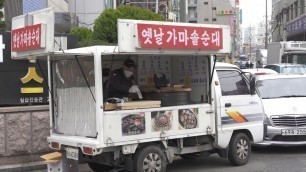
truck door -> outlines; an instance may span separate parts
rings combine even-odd
[[[263,116],[262,117],[263,110],[258,95],[251,95],[248,83],[243,75],[239,71],[235,70],[217,70],[219,80],[221,89],[221,94],[219,102],[220,102],[220,110],[222,130],[235,126],[235,127],[244,126],[247,124],[250,124],[250,122],[262,122]]]

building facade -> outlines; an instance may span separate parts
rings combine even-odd
[[[241,39],[240,32],[241,34],[240,27],[240,17],[239,0],[234,0],[236,1],[230,0],[180,0],[180,22],[198,23],[211,24],[229,25],[230,26],[232,42],[232,52],[231,57],[238,56],[240,49]]]
[[[113,1],[107,0],[90,0],[90,4],[88,0],[69,0],[68,3],[68,11],[76,14],[78,18],[78,20],[79,26],[84,27],[93,28],[95,19],[98,18],[101,13],[107,8],[113,8]]]
[[[272,34],[272,40],[273,42],[284,41],[305,41],[306,39],[306,13],[305,15],[306,7],[306,0],[274,0],[272,6],[273,4],[272,19],[272,26],[271,30]]]
[[[5,22],[6,22],[7,30],[11,30],[12,18],[16,16],[17,16],[31,12],[49,7],[53,7],[55,8],[55,12],[68,12],[68,1],[66,0],[8,0],[4,2]]]

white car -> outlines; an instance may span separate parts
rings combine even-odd
[[[306,91],[305,87],[306,83],[306,75],[262,75],[257,78],[256,84],[256,88],[262,100],[266,117],[265,118],[265,136],[263,142],[255,145],[262,146],[276,145],[283,146],[302,145],[306,145]]]
[[[277,73],[288,74],[306,74],[306,65],[300,64],[293,64],[285,63],[281,63],[279,64],[270,64],[265,66],[264,68],[271,69],[277,72]]]
[[[245,74],[245,75],[249,77],[250,75],[250,74],[254,76],[263,75],[269,75],[274,74],[272,75],[278,74],[277,72],[271,69],[261,68],[255,68],[253,69],[242,69],[242,70]]]

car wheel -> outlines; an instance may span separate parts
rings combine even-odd
[[[243,133],[237,133],[232,136],[229,146],[229,151],[228,158],[231,163],[232,164],[237,166],[246,165],[249,160],[251,153],[251,144],[249,139],[247,135]]]
[[[138,150],[134,157],[134,162],[133,167],[135,172],[142,172],[146,171],[159,172],[165,172],[166,170],[166,165],[167,165],[165,153],[162,151],[160,147],[153,145],[149,145]]]

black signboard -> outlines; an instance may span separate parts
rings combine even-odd
[[[11,32],[6,32],[2,33],[3,39],[3,44],[5,44],[5,48],[3,51],[3,62],[0,61],[0,106],[17,105],[27,105],[44,104],[48,104],[49,98],[49,90],[47,85],[48,81],[47,64],[47,60],[37,60],[36,63],[31,63],[27,60],[11,60]],[[71,36],[67,36],[67,41],[69,45],[67,45],[68,49],[77,47],[77,39]]]

